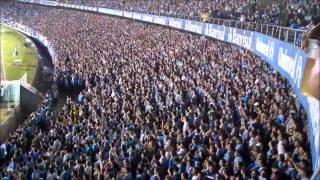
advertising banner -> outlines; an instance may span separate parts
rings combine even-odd
[[[138,13],[133,13],[133,19],[140,20],[142,20],[142,14]]]
[[[123,16],[123,11],[121,10],[114,10],[114,15],[119,16]]]
[[[213,24],[205,24],[205,31],[204,35],[223,41],[225,41],[226,38],[227,40],[227,27],[225,26],[221,26]]]
[[[112,15],[116,15],[116,11],[115,13],[116,10],[107,8],[98,8],[98,11],[101,13]]]
[[[153,23],[154,20],[153,19],[154,16],[152,15],[146,14],[142,16],[142,20],[146,22]]]
[[[239,46],[245,48],[249,50],[252,50],[252,44],[253,40],[254,32],[244,30],[235,28],[231,28],[229,27],[227,28],[228,32],[227,39],[224,40],[226,41]]]
[[[163,25],[168,25],[169,21],[168,23],[169,18],[162,16],[158,16],[154,15],[153,18],[153,23]]]
[[[183,25],[184,25],[183,22],[185,22],[181,19],[174,18],[170,18],[169,21],[169,26],[175,28],[179,29],[183,29],[184,28]]]
[[[54,1],[49,1],[43,0],[39,3],[41,3],[45,5],[53,6],[57,6],[58,4],[58,2]]]
[[[132,18],[133,17],[133,13],[129,11],[124,11],[123,14],[124,17],[128,18]]]
[[[296,91],[300,90],[303,78],[303,73],[305,68],[307,56],[305,52],[301,49],[297,47],[279,40],[275,39],[259,33],[255,33],[254,44],[251,50],[256,54],[261,57],[274,67],[275,69],[288,79],[293,87]]]
[[[185,19],[186,23],[185,21],[185,26],[184,30],[199,34],[203,34],[203,27],[204,23],[198,21],[186,20]]]

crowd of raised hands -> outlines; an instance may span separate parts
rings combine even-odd
[[[60,91],[79,93],[74,97],[68,97],[58,114],[52,116],[51,109],[46,107],[51,101],[47,101],[9,136],[6,141],[0,143],[0,178],[42,179],[87,179],[150,179],[155,180],[168,179],[200,179],[308,179],[311,173],[311,159],[306,114],[295,98],[294,92],[285,79],[258,57],[246,50],[223,42],[166,28],[119,18],[63,9],[59,9],[20,3],[2,4],[1,11],[2,17],[28,26],[47,37],[54,47],[56,56],[54,64],[55,68],[53,83]],[[48,93],[47,99],[55,98]]]

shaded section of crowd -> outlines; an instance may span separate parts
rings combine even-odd
[[[162,27],[117,18],[62,9],[57,9],[31,5],[8,3],[1,7],[2,16],[28,26],[46,36],[56,50],[57,60],[55,66],[54,84],[62,91],[82,90],[76,98],[67,98],[62,110],[55,116],[50,116],[50,111],[47,107],[50,101],[46,102],[0,146],[0,162],[6,162],[0,172],[0,177],[30,179],[110,179],[114,178],[125,179],[276,179],[286,178],[307,179],[312,172],[306,114],[295,98],[294,92],[285,79],[258,57],[243,49],[218,41]],[[41,125],[41,121],[46,121],[48,130]]]

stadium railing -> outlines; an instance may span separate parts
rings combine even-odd
[[[304,34],[304,33],[308,32],[306,30],[294,29],[286,27],[278,26],[279,25],[265,24],[252,22],[248,22],[237,20],[227,19],[215,18],[211,17],[205,22],[219,25],[223,25],[229,27],[237,28],[252,31],[258,32],[272,37],[295,45],[301,47],[302,38]],[[203,21],[202,20],[200,16],[194,16],[174,15],[170,15],[170,17],[199,21]],[[155,15],[168,16],[168,14],[164,14],[160,13],[161,14],[152,14]]]

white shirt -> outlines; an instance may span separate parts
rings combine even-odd
[[[277,148],[278,152],[278,155],[286,153],[285,152],[283,144],[283,141],[279,141]]]
[[[186,122],[184,122],[183,129],[184,134],[188,129],[188,123]]]

